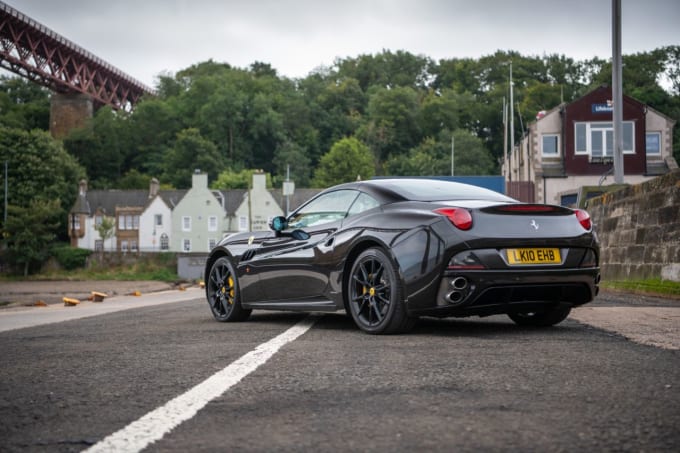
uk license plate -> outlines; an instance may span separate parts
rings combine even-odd
[[[520,248],[518,249],[507,249],[506,254],[507,260],[510,265],[560,264],[561,260],[560,249],[556,248]]]

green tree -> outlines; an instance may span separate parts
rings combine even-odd
[[[113,237],[115,233],[115,218],[106,216],[103,216],[101,223],[95,226],[95,228],[103,242],[103,247],[105,247],[106,241]]]
[[[207,173],[209,180],[213,180],[217,177],[219,170],[223,167],[222,160],[218,153],[216,146],[210,141],[202,137],[198,129],[192,128],[188,128],[178,133],[176,142],[166,157],[164,179],[177,188],[189,188],[191,185],[192,175],[197,168]]]
[[[451,175],[451,162],[452,154],[451,133],[445,129],[435,138],[427,138],[418,146],[414,148],[406,155],[397,155],[388,160],[385,166],[386,174],[398,176],[444,176]],[[456,130],[453,135],[454,141],[454,175],[491,175],[496,170],[493,159],[481,140],[466,130]]]
[[[110,107],[106,106],[99,109],[86,127],[74,130],[63,140],[64,147],[70,154],[77,158],[80,164],[84,166],[88,177],[90,188],[115,188],[124,170],[124,164],[127,159],[127,125],[124,119],[119,118],[126,113],[114,112]]]
[[[72,207],[77,195],[79,181],[85,177],[84,170],[71,155],[67,153],[59,142],[51,138],[47,132],[35,130],[29,132],[0,126],[0,165],[7,161],[8,169],[8,204],[24,209],[34,200],[46,202],[60,199],[59,226],[54,232],[60,239],[67,239],[67,228],[68,212]],[[4,206],[0,206],[0,213],[4,214]]]
[[[260,170],[248,169],[237,171],[227,168],[220,173],[215,181],[211,185],[211,189],[222,190],[243,189],[247,189],[251,186],[253,174]],[[271,174],[266,174],[266,184],[268,188],[272,187]]]
[[[411,87],[397,87],[393,89],[379,88],[371,94],[368,105],[369,120],[366,128],[362,130],[359,134],[372,149],[379,163],[390,155],[404,153],[421,141],[421,134],[419,116],[420,109],[418,97],[418,93]]]
[[[305,149],[293,142],[287,141],[276,151],[273,162],[275,166],[276,174],[279,175],[276,179],[278,185],[286,179],[288,168],[290,171],[290,178],[300,187],[305,187],[309,184],[311,171],[310,160],[307,156]]]
[[[59,199],[49,200],[34,199],[25,207],[13,205],[8,205],[8,217],[3,233],[10,263],[21,267],[24,277],[28,275],[30,271],[43,263],[49,256],[49,250],[56,237],[56,232],[60,224],[59,219],[62,212]]]
[[[322,157],[314,175],[313,184],[316,187],[326,187],[359,179],[369,179],[375,175],[375,165],[374,158],[369,148],[363,143],[356,138],[355,137],[344,138],[334,144],[328,153]]]
[[[49,130],[49,119],[50,111],[49,90],[31,81],[18,77],[0,76],[0,122],[2,126],[26,130],[38,129]]]
[[[148,189],[151,181],[152,177],[141,173],[135,169],[129,171],[118,180],[117,189],[126,190],[130,190],[137,189],[139,190]]]

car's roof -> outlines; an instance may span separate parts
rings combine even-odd
[[[386,178],[348,183],[328,189],[333,190],[344,188],[352,188],[364,191],[380,198],[384,201],[425,201],[484,200],[503,202],[515,202],[516,200],[489,189],[457,182],[437,179],[419,178]]]

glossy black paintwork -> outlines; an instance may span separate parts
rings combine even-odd
[[[498,297],[506,293],[521,295],[520,287],[544,289],[548,287],[575,287],[574,291],[567,290],[563,296],[575,305],[588,302],[595,296],[599,268],[575,268],[575,258],[559,267],[512,268],[500,258],[500,250],[510,247],[555,247],[576,252],[591,248],[598,254],[599,250],[595,233],[584,229],[569,210],[556,214],[498,214],[487,208],[512,201],[476,199],[441,202],[411,201],[393,190],[394,184],[383,183],[379,180],[346,184],[327,190],[354,189],[365,192],[380,202],[381,206],[341,220],[305,229],[309,236],[307,240],[297,240],[288,235],[272,231],[234,234],[222,240],[211,253],[206,266],[206,277],[213,262],[220,256],[229,255],[235,264],[240,288],[241,302],[245,308],[260,308],[302,310],[337,310],[345,308],[343,292],[353,259],[366,248],[379,247],[386,251],[396,264],[404,291],[408,311],[413,314],[432,314],[436,316],[461,316],[507,312],[513,297]],[[496,250],[498,252],[482,254],[488,269],[472,271],[452,271],[446,267],[455,253],[470,249]],[[457,276],[464,276],[474,283],[474,289],[465,304],[452,304],[445,299],[448,283]],[[473,215],[473,227],[468,232],[455,228],[447,218],[433,211],[438,208],[451,206],[466,207]],[[537,230],[529,224],[533,220],[541,227]],[[537,303],[527,296],[527,304]]]

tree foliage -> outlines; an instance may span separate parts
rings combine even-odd
[[[56,238],[60,222],[60,215],[62,211],[59,199],[50,200],[34,199],[25,206],[8,205],[8,216],[3,233],[4,241],[10,263],[21,267],[23,275],[27,276],[32,269],[39,269],[50,254],[50,247]]]
[[[342,139],[333,145],[329,152],[322,157],[314,175],[313,185],[316,187],[326,187],[359,179],[369,179],[374,176],[375,168],[374,157],[369,148],[355,137],[350,137]]]
[[[115,217],[103,216],[101,223],[95,226],[95,229],[98,233],[102,241],[104,248],[106,245],[106,241],[110,239],[114,236],[115,232]]]
[[[211,60],[200,62],[173,74],[160,74],[157,79],[157,96],[142,101],[131,114],[101,108],[86,128],[74,132],[63,142],[66,149],[85,167],[91,188],[120,188],[156,177],[165,185],[186,187],[194,167],[208,172],[212,181],[224,171],[237,173],[256,168],[271,174],[276,185],[285,179],[288,168],[298,187],[309,186],[323,159],[335,144],[347,137],[355,137],[368,147],[374,160],[376,175],[430,173],[443,166],[451,132],[461,133],[461,156],[478,155],[480,145],[486,152],[478,165],[471,165],[471,171],[497,174],[503,151],[503,99],[509,99],[509,69],[512,62],[515,109],[515,137],[520,138],[524,125],[534,120],[537,113],[577,99],[601,84],[611,84],[611,63],[598,57],[581,61],[559,54],[525,55],[512,51],[500,51],[477,58],[452,58],[437,60],[403,51],[386,51],[336,59],[331,66],[319,68],[303,78],[292,80],[281,76],[267,62],[255,62],[245,69]],[[680,46],[671,46],[624,56],[623,92],[680,122]],[[24,130],[47,127],[49,93],[29,83],[17,79],[0,78],[0,123]],[[680,160],[680,126],[674,128],[675,159]],[[475,138],[468,153],[462,147],[469,135]]]
[[[85,177],[84,169],[77,163],[76,159],[66,152],[58,141],[53,140],[47,132],[36,130],[28,132],[16,129],[9,129],[0,126],[0,165],[6,162],[8,169],[8,204],[24,210],[33,201],[58,201],[58,218],[60,222],[57,229],[61,239],[65,239],[67,215],[75,200],[77,194],[79,181]],[[4,217],[4,204],[0,208],[0,212]],[[4,180],[4,164],[2,170]],[[10,216],[8,211],[8,222]]]

